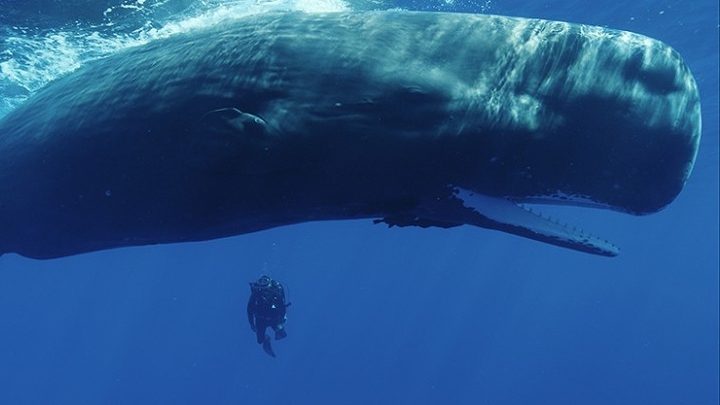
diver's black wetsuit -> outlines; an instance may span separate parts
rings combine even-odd
[[[251,293],[247,308],[248,319],[252,330],[256,333],[257,342],[263,345],[264,350],[272,356],[275,356],[270,344],[270,337],[265,334],[267,327],[271,327],[275,332],[275,339],[281,339],[287,336],[283,326],[286,319],[286,308],[289,304],[285,304],[285,296],[283,287],[281,283],[266,276],[262,276],[257,282],[250,283]]]

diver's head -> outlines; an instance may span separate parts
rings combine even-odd
[[[270,277],[266,275],[262,275],[258,280],[256,284],[259,286],[265,287],[270,286],[271,282],[272,281]]]

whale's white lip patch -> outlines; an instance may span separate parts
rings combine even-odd
[[[587,252],[607,256],[615,256],[620,253],[618,247],[606,240],[588,233],[578,227],[562,223],[548,216],[542,215],[523,205],[508,199],[488,196],[458,187],[453,187],[453,193],[455,197],[462,201],[463,206],[497,224],[490,227],[496,229],[556,245]]]

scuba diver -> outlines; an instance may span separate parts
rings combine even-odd
[[[251,328],[256,334],[257,342],[262,345],[265,352],[271,356],[276,357],[270,344],[271,340],[269,336],[265,334],[267,327],[271,327],[274,331],[276,341],[287,336],[284,326],[286,319],[286,309],[290,304],[285,304],[285,296],[283,287],[281,283],[263,274],[257,281],[250,283],[251,293],[247,308],[248,318]]]

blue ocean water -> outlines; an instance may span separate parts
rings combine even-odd
[[[680,51],[699,83],[703,109],[703,138],[694,174],[677,200],[661,213],[643,217],[567,207],[542,209],[611,239],[623,249],[620,256],[611,259],[578,253],[492,231],[467,227],[444,229],[387,228],[364,221],[309,223],[214,241],[112,250],[40,262],[15,255],[0,256],[0,404],[591,404],[718,404],[718,367],[718,181],[718,5],[715,0],[621,2],[552,0],[531,3],[514,0],[474,1],[360,1],[80,0],[0,0],[0,116],[8,112],[47,82],[90,61],[131,46],[211,24],[225,18],[270,10],[329,11],[397,8],[488,13],[569,21],[629,30],[660,39]],[[246,321],[247,282],[265,272],[283,281],[293,304],[288,313],[288,338],[275,344],[277,359],[269,358],[257,345]]]

